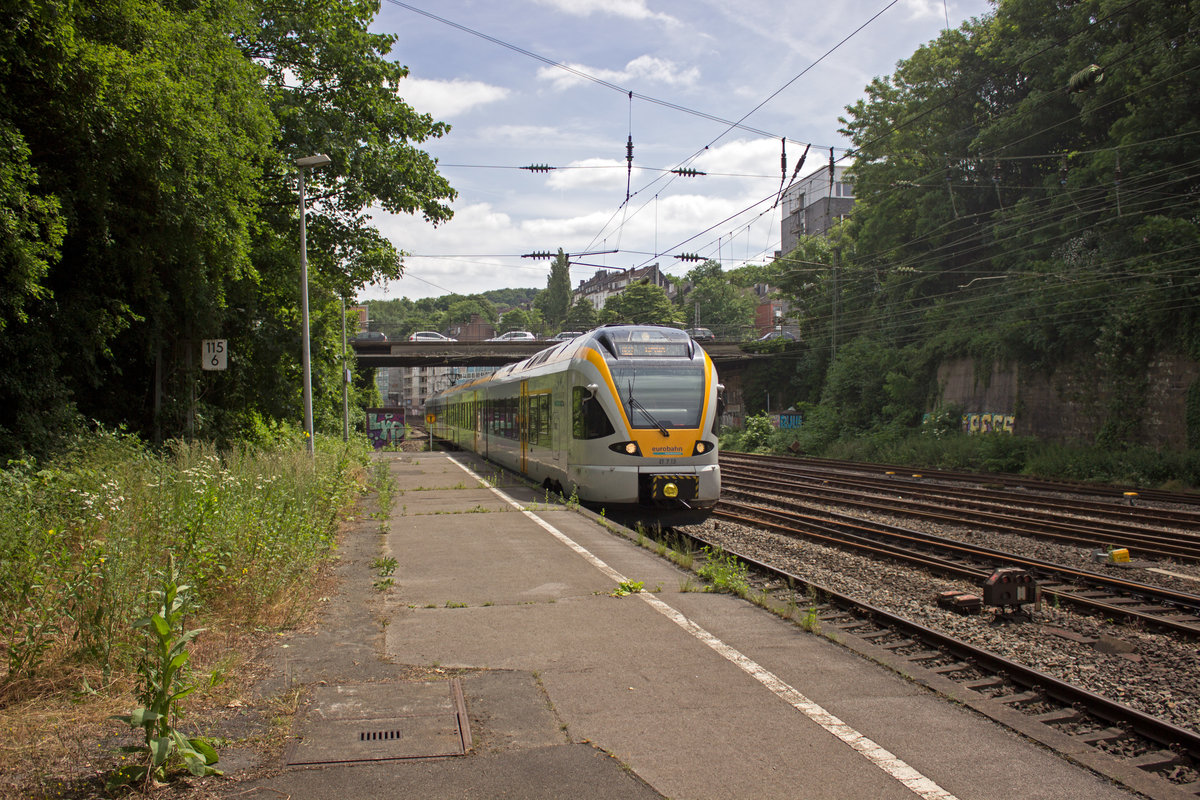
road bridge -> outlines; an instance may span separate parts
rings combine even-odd
[[[500,366],[525,359],[544,349],[554,346],[554,342],[538,341],[477,342],[387,341],[353,341],[358,365],[374,368],[436,366]],[[710,342],[702,345],[716,364],[728,364],[763,358],[764,354],[744,351],[740,343],[726,342]]]

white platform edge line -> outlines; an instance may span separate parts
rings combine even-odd
[[[773,693],[856,751],[915,794],[927,800],[958,800],[955,796],[890,752],[857,731],[744,654],[725,643],[649,592],[643,591],[637,594],[653,608],[748,674]],[[627,582],[626,577],[503,491],[493,486],[465,465],[450,457],[451,462],[585,559],[617,584]]]

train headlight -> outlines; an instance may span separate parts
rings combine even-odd
[[[637,443],[633,441],[620,442],[610,445],[610,450],[621,454],[633,456],[641,456],[640,449]]]
[[[716,447],[712,443],[702,440],[696,442],[693,451],[693,455],[702,455],[711,451]]]
[[[667,482],[662,488],[663,495],[668,498],[676,498],[679,494],[679,488],[674,482]]]

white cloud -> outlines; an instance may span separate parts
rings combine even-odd
[[[430,114],[435,120],[448,119],[479,107],[505,99],[510,93],[508,89],[476,81],[458,80],[444,81],[408,78],[401,83],[400,93],[404,100],[418,112]]]
[[[626,182],[627,166],[625,162],[614,159],[590,158],[572,162],[566,165],[567,169],[559,169],[550,173],[547,182],[549,188],[563,190],[623,188]],[[635,169],[635,173],[642,172]]]
[[[938,18],[945,18],[946,14],[946,9],[943,4],[944,0],[904,0],[903,5],[908,11],[908,18],[912,20],[937,17]]]
[[[751,140],[735,140],[708,149],[695,160],[691,166],[706,172],[761,176],[771,176],[779,173],[780,155],[780,141],[772,139],[759,138]],[[788,157],[790,170],[803,151],[792,143]],[[811,157],[806,162],[806,167],[813,162]]]
[[[536,0],[542,4],[556,9],[562,12],[578,16],[589,16],[593,14],[604,14],[638,20],[658,20],[672,25],[678,21],[668,15],[651,11],[643,0]]]
[[[508,142],[526,143],[532,141],[542,142],[560,140],[564,138],[563,132],[557,128],[548,126],[518,125],[514,124],[484,128],[481,132],[480,138],[493,143]]]
[[[581,64],[566,64],[570,68],[610,83],[623,84],[636,80],[642,82],[662,84],[673,86],[690,86],[695,84],[701,75],[697,67],[681,68],[674,62],[648,55],[642,55],[628,62],[622,70],[613,70],[589,67]],[[542,80],[549,81],[554,89],[561,90],[587,82],[586,78],[556,67],[544,67],[539,69],[537,76]]]

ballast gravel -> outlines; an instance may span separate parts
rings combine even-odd
[[[881,607],[1108,698],[1190,730],[1200,733],[1200,645],[1194,640],[1089,616],[1043,602],[1040,608],[1025,606],[1032,620],[995,623],[992,614],[964,616],[936,606],[936,594],[949,590],[979,593],[982,587],[957,582],[891,561],[876,560],[827,546],[721,520],[712,520],[685,529],[725,549],[765,562],[808,581]],[[1097,570],[1090,553],[1017,536],[932,525],[912,525],[910,521],[880,517],[874,519],[1053,561],[1087,564]],[[1145,581],[1200,594],[1200,582],[1141,571],[1138,578],[1163,578]],[[1196,574],[1195,566],[1163,565],[1164,569],[1182,574]]]

